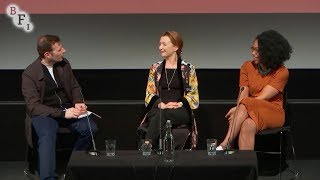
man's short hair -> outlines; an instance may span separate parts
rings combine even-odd
[[[53,51],[52,50],[52,45],[56,43],[56,42],[60,42],[60,38],[58,36],[52,35],[43,35],[38,38],[37,44],[37,48],[39,56],[43,58],[44,57],[44,53],[47,52]]]

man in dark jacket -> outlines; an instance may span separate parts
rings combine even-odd
[[[56,165],[55,158],[56,137],[59,126],[65,126],[78,135],[78,138],[74,146],[74,150],[87,150],[91,145],[91,133],[89,128],[89,121],[93,135],[97,130],[97,126],[92,120],[82,116],[88,113],[82,96],[81,89],[73,74],[69,61],[62,56],[66,52],[61,43],[59,37],[52,35],[43,35],[38,38],[37,45],[39,56],[35,61],[26,68],[22,75],[22,91],[27,107],[26,129],[28,142],[32,147],[31,126],[37,135],[38,142],[37,143],[39,155],[39,167],[40,179],[56,179],[55,170]],[[78,118],[80,116],[83,118]]]

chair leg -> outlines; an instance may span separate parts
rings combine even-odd
[[[30,177],[31,175],[31,173],[29,169],[28,156],[29,152],[30,154],[29,148],[27,143],[25,157],[25,161],[24,162],[25,166],[23,171],[25,176]]]
[[[190,133],[189,133],[186,138],[183,144],[182,151],[185,147],[186,145],[186,141],[187,143],[189,136],[190,138]],[[191,148],[190,149],[191,151]]]
[[[34,158],[34,153],[32,149],[28,146],[28,143],[26,146],[25,161],[25,166],[24,171],[23,171],[25,176],[30,179],[37,180],[40,178],[36,175],[36,167],[34,163],[35,162],[32,162]]]
[[[297,178],[299,175],[296,164],[296,156],[294,146],[292,134],[290,130],[288,131],[290,138],[291,144],[291,148],[294,160],[293,158],[293,162],[294,170],[289,169],[291,170],[290,171],[294,174],[294,178]]]
[[[24,163],[25,165],[24,172],[26,176],[29,172],[29,170],[28,165],[29,165],[28,161],[28,157],[29,153],[30,153],[28,143],[26,146],[25,159]]]
[[[280,150],[279,157],[279,180],[281,180],[282,166],[282,143],[283,137],[283,133],[281,130],[280,135],[280,141],[279,145],[280,143],[279,148],[279,152]]]

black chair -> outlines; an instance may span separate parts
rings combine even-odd
[[[61,176],[61,179],[64,179],[66,167],[69,159],[71,155],[73,149],[73,145],[77,138],[69,129],[64,127],[60,127],[58,131],[57,137],[56,148],[56,171],[59,176]],[[24,172],[25,176],[31,179],[39,179],[37,169],[38,171],[38,151],[36,147],[36,139],[33,143],[33,147],[32,147],[27,143],[25,159],[25,167]],[[34,138],[36,135],[32,129]]]
[[[290,167],[289,170],[294,174],[294,178],[298,177],[298,172],[296,166],[296,156],[294,147],[291,126],[292,128],[292,122],[289,116],[289,111],[287,101],[287,93],[285,89],[283,104],[285,111],[285,123],[282,127],[278,128],[266,129],[257,133],[255,143],[255,150],[257,153],[258,158],[259,174],[262,175],[272,175],[279,174],[279,179],[281,179],[281,175],[282,171],[286,169],[288,166],[286,162],[287,157],[289,152],[291,151],[293,157],[293,161],[294,171]],[[273,166],[276,161],[275,157],[279,156],[279,169],[274,170]],[[275,142],[280,142],[276,148],[275,146]]]

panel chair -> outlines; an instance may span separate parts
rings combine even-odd
[[[56,152],[56,171],[57,173],[60,177],[60,179],[64,179],[66,169],[68,160],[71,154],[73,149],[73,145],[76,140],[77,137],[67,128],[63,127],[59,127],[58,134],[57,133]],[[25,159],[25,167],[24,172],[25,176],[29,178],[30,179],[39,179],[38,174],[38,152],[35,143],[32,148],[27,142],[27,145]],[[34,130],[32,130],[33,136],[36,136]]]
[[[275,156],[273,155],[278,155],[279,159],[279,169],[275,172],[279,174],[279,179],[281,179],[281,175],[283,170],[285,170],[288,166],[286,163],[286,159],[289,154],[286,153],[291,152],[293,157],[293,161],[292,165],[294,166],[293,169],[289,167],[290,172],[293,173],[294,178],[298,178],[298,172],[296,166],[296,156],[294,147],[291,126],[292,128],[292,122],[288,115],[289,115],[289,111],[287,101],[287,92],[285,89],[283,104],[285,111],[285,123],[282,127],[278,128],[266,129],[257,133],[255,143],[255,150],[257,153],[259,159],[261,159],[259,165],[259,169],[262,167],[266,168],[265,164],[269,165],[268,163],[272,164]],[[278,150],[274,150],[274,145],[277,141],[279,142],[278,147],[275,148]],[[269,175],[275,173],[269,170],[269,173],[263,172]],[[258,173],[261,174],[261,172]]]

